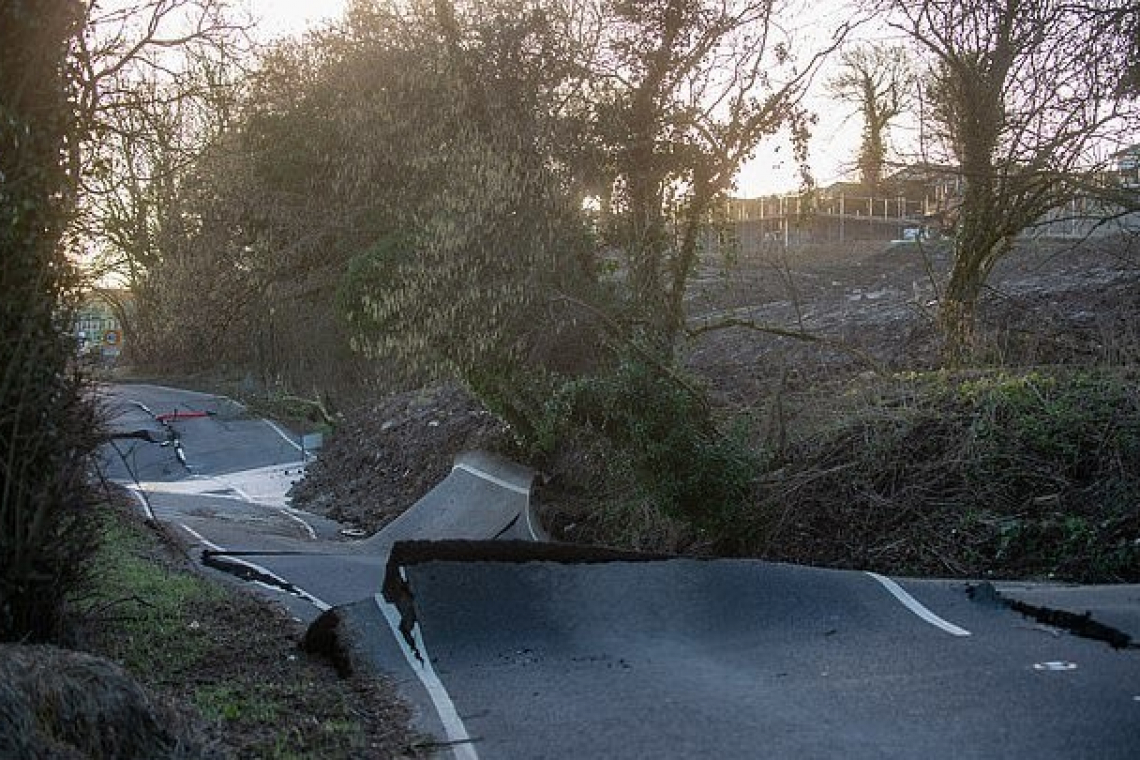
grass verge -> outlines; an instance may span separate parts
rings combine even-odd
[[[341,680],[329,666],[299,651],[300,625],[279,608],[203,576],[162,537],[141,523],[124,506],[109,509],[103,523],[103,543],[96,559],[94,593],[77,604],[83,608],[80,644],[90,652],[121,662],[145,687],[173,699],[202,718],[217,735],[217,742],[229,756],[259,758],[395,758],[412,756],[412,737],[407,728],[407,712],[387,684],[360,676]]]

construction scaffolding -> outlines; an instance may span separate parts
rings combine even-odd
[[[743,253],[775,243],[791,246],[810,243],[843,243],[851,241],[916,239],[922,230],[938,223],[939,210],[929,201],[915,201],[902,197],[873,197],[840,194],[832,196],[787,195],[748,199],[733,199],[729,202],[723,222],[733,228],[735,241]]]

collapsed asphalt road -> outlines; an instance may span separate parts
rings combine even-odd
[[[441,485],[390,526],[364,541],[345,540],[340,525],[289,509],[280,486],[304,467],[294,441],[222,399],[137,387],[114,388],[109,398],[125,413],[117,423],[122,433],[147,429],[151,436],[128,438],[134,473],[107,468],[116,478],[133,484],[154,515],[199,547],[206,563],[259,584],[313,623],[306,643],[334,655],[342,668],[379,668],[393,676],[417,711],[420,726],[439,738],[439,755],[463,758],[764,758],[1137,758],[1140,750],[1140,589],[892,580],[880,576],[740,560],[706,561],[643,557],[536,543],[541,534],[529,519],[527,472],[487,457],[464,458]],[[173,405],[205,416],[157,421]],[[181,457],[169,439],[174,426]]]
[[[475,452],[458,459],[449,477],[419,503],[372,537],[355,541],[352,527],[289,507],[287,491],[302,476],[306,463],[299,439],[273,423],[251,417],[241,405],[218,396],[146,385],[122,385],[103,388],[102,397],[113,440],[102,452],[101,468],[106,477],[133,491],[148,518],[165,523],[173,534],[191,545],[205,565],[256,583],[261,590],[287,604],[297,618],[308,623],[327,608],[365,598],[380,591],[389,547],[398,540],[427,536],[474,539],[540,537],[528,511],[531,471]]]

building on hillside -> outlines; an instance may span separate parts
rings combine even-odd
[[[1140,194],[1140,144],[1135,144],[1117,152],[1113,155],[1114,169],[1114,179],[1121,188]]]
[[[932,164],[907,165],[884,179],[873,195],[861,183],[841,182],[809,192],[748,199],[729,199],[706,247],[714,253],[728,244],[733,245],[739,254],[746,255],[774,245],[786,247],[815,244],[841,245],[859,241],[909,241],[953,235],[964,188],[964,177],[956,167]],[[1113,167],[1104,180],[1108,187],[1122,190],[1113,202],[1091,196],[1078,198],[1050,212],[1023,233],[1024,237],[1073,239],[1140,232],[1140,200],[1140,143],[1114,154]]]
[[[756,252],[768,245],[842,244],[861,241],[915,240],[940,234],[950,223],[951,214],[961,190],[960,178],[953,169],[928,165],[905,168],[885,179],[876,193],[871,193],[859,182],[840,182],[804,193],[729,200],[724,210],[716,247],[730,238],[741,253]]]
[[[1140,144],[1135,144],[1113,154],[1110,167],[1097,179],[1105,192],[1075,198],[1062,206],[1052,210],[1026,232],[1026,236],[1037,238],[1083,239],[1122,234],[1135,234],[1140,232]]]

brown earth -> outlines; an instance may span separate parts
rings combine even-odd
[[[734,326],[695,335],[684,349],[688,368],[707,385],[719,409],[753,416],[759,437],[771,433],[774,398],[805,397],[800,413],[811,413],[811,394],[837,394],[855,384],[894,373],[936,368],[939,348],[933,322],[938,294],[935,283],[944,282],[949,264],[948,245],[860,244],[845,248],[821,247],[789,251],[776,247],[728,262],[707,261],[693,285],[688,307],[695,334],[711,322],[733,318],[776,330]],[[1115,240],[1077,244],[1061,242],[1027,243],[997,266],[979,312],[980,362],[992,366],[1090,365],[1135,365],[1140,359],[1140,241]],[[510,433],[458,387],[445,387],[396,395],[346,412],[335,436],[294,493],[296,505],[374,530],[408,507],[446,474],[456,453],[472,446],[510,451]],[[615,515],[609,507],[621,494],[609,494],[589,451],[571,448],[552,460],[536,463],[543,475],[535,498],[546,527],[560,540],[612,544],[641,549],[707,553],[719,550],[697,535],[649,510],[637,515]],[[767,557],[836,565],[835,546],[827,556],[815,556],[813,544],[768,547]],[[814,336],[823,342],[788,337],[788,331]],[[628,531],[630,520],[641,523],[636,531]],[[900,558],[898,568],[915,569]],[[866,561],[863,552],[851,562]]]
[[[294,487],[292,494],[294,505],[373,532],[407,509],[449,473],[456,454],[471,449],[506,450],[511,439],[507,427],[458,386],[449,384],[426,389],[394,394],[379,401],[359,406],[346,414],[316,462],[309,466],[307,476]]]

